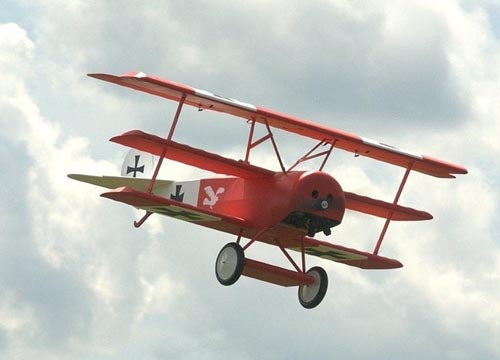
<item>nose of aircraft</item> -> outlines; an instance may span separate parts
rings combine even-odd
[[[324,172],[317,171],[313,172],[306,172],[299,178],[296,189],[297,199],[297,210],[301,211],[307,214],[308,220],[307,222],[308,236],[313,236],[317,231],[322,231],[327,235],[331,235],[331,228],[341,223],[345,210],[345,199],[343,191],[339,183],[330,175]]]
[[[296,204],[304,210],[321,211],[323,210],[344,209],[344,193],[339,183],[330,175],[324,172],[316,171],[314,172],[306,172],[299,178],[296,189],[298,204]]]
[[[327,196],[322,198],[317,198],[316,200],[312,202],[312,206],[311,206],[313,209],[321,211],[322,210],[327,210],[333,203],[333,195],[329,192]]]

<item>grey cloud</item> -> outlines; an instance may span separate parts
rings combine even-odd
[[[27,200],[22,190],[28,189],[26,174],[29,170],[31,160],[24,151],[22,146],[12,144],[9,139],[3,138],[0,154],[2,173],[6,175],[2,183],[0,196],[9,206],[2,213],[2,233],[0,240],[2,259],[0,263],[0,277],[2,293],[8,293],[13,295],[18,306],[27,306],[34,309],[35,317],[41,328],[36,338],[25,339],[34,343],[57,345],[66,342],[69,337],[84,335],[90,309],[90,305],[87,296],[87,290],[73,273],[67,270],[58,271],[50,267],[38,254],[33,240],[32,225],[27,204]]]
[[[46,206],[28,210],[26,197],[20,189],[29,185],[23,175],[30,169],[48,171],[20,146],[2,140],[1,159],[16,158],[16,162],[0,162],[7,172],[20,175],[9,179],[1,194],[14,199],[9,208],[9,225],[2,229],[2,284],[15,293],[19,302],[35,309],[35,318],[46,326],[38,345],[65,346],[64,354],[102,358],[139,357],[149,359],[170,357],[191,358],[279,358],[302,357],[373,358],[374,354],[388,358],[458,358],[469,355],[495,359],[495,351],[481,336],[494,336],[495,325],[485,319],[477,323],[467,307],[455,323],[478,334],[471,339],[441,323],[443,315],[419,281],[419,270],[411,267],[413,256],[435,270],[441,245],[453,245],[464,225],[459,223],[443,243],[433,243],[426,249],[419,241],[422,226],[389,229],[401,246],[384,245],[384,254],[405,256],[402,272],[370,273],[328,264],[331,286],[324,303],[315,312],[306,312],[297,304],[296,289],[283,289],[245,279],[230,288],[218,286],[213,273],[214,260],[219,248],[233,237],[162,217],[163,234],[152,235],[148,228],[132,229],[131,222],[135,215],[129,209],[102,199],[95,205],[73,203],[80,208],[83,233],[77,230],[45,229],[55,244],[69,252],[62,268],[53,268],[41,257],[34,242],[30,217],[37,214],[42,220]],[[43,3],[29,16],[40,20],[34,28],[37,63],[29,88],[46,119],[61,126],[63,136],[55,145],[60,150],[66,137],[79,134],[89,139],[88,159],[113,159],[116,147],[105,142],[107,137],[136,127],[163,135],[166,121],[175,110],[175,104],[83,77],[83,73],[98,71],[117,73],[137,69],[225,95],[361,133],[398,131],[397,126],[435,128],[458,125],[468,110],[446,61],[449,36],[441,16],[427,18],[426,32],[409,31],[397,39],[387,39],[384,29],[387,19],[383,8],[369,8],[358,18],[329,3],[286,2],[273,5],[256,3],[168,2],[155,6],[102,3],[67,9]],[[179,129],[179,139],[200,147],[224,151],[239,146],[245,123],[195,111],[187,112]],[[142,281],[154,282],[161,274],[167,274],[171,286],[161,311],[150,306]],[[436,232],[445,231],[464,214],[458,207],[431,229]],[[34,184],[50,199],[60,193],[49,180]],[[354,245],[356,230],[344,238],[336,237],[330,240]],[[291,151],[297,145],[283,136],[284,147]],[[374,173],[374,179],[385,184],[385,173]],[[468,249],[461,243],[452,255],[462,254]],[[55,351],[48,347],[39,354],[55,357]],[[476,280],[481,269],[472,269],[468,276]],[[446,256],[446,264],[456,270],[451,254]],[[405,240],[417,248],[414,253],[403,246]],[[481,294],[488,294],[485,286],[474,287]],[[13,340],[6,334],[3,343],[6,348]],[[424,262],[425,251],[436,252]],[[438,292],[447,301],[454,296]],[[171,284],[182,284],[182,292]],[[75,338],[81,347],[71,345]],[[382,128],[378,120],[387,120]],[[26,239],[14,243],[11,238]],[[266,249],[257,255],[269,255]]]
[[[376,132],[380,121],[385,124],[384,129],[404,128],[418,121],[420,127],[441,128],[461,122],[468,114],[467,104],[449,66],[447,48],[451,36],[442,17],[417,5],[411,5],[416,18],[408,24],[415,29],[400,28],[404,35],[388,33],[385,29],[388,20],[383,7],[368,9],[363,17],[351,16],[330,3],[320,2],[313,3],[288,2],[274,6],[239,3],[198,2],[194,3],[163,3],[153,10],[149,6],[103,3],[83,6],[79,11],[59,16],[55,7],[44,16],[52,16],[52,23],[40,40],[58,39],[49,55],[60,61],[70,61],[83,71],[104,71],[119,73],[134,69],[141,70],[229,96],[355,131],[371,121],[370,132]],[[155,111],[146,111],[140,122],[153,126],[151,116]],[[135,97],[120,92],[123,101],[137,101]],[[103,91],[115,93],[121,90],[106,87]],[[63,26],[71,29],[60,36]],[[419,26],[425,27],[427,31],[416,31]]]

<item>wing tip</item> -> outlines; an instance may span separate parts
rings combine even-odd
[[[395,268],[400,268],[404,267],[402,263],[400,261],[393,259],[393,261],[395,265],[394,269]]]
[[[107,78],[119,78],[128,77],[143,78],[148,76],[147,74],[141,71],[132,71],[119,75],[115,75],[104,73],[87,73],[87,76],[94,78],[100,79]]]
[[[87,76],[98,79],[102,79],[100,78],[107,76],[111,76],[113,75],[102,73],[88,73]]]
[[[430,175],[443,178],[456,178],[455,174],[458,175],[464,175],[468,173],[467,169],[461,165],[460,165],[442,160],[437,159],[429,156],[424,156],[422,160],[434,165],[434,169],[430,169],[427,171],[419,171]]]
[[[131,193],[135,191],[131,188],[127,186],[122,186],[103,193],[99,196],[104,197],[108,197],[118,193]]]
[[[82,182],[87,182],[86,180],[93,177],[92,175],[81,174],[71,173],[72,174],[67,174],[67,177],[70,179]]]
[[[449,172],[452,174],[463,175],[468,174],[468,171],[464,166],[456,164],[450,163],[447,164],[451,167],[452,167],[453,170]]]

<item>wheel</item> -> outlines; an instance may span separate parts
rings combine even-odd
[[[238,243],[233,242],[227,244],[222,248],[217,257],[215,267],[215,271],[217,279],[221,284],[226,286],[234,284],[238,280],[242,273],[244,265],[244,253],[243,249]]]
[[[300,285],[298,291],[298,295],[300,304],[305,308],[310,309],[315,307],[320,304],[324,297],[327,291],[328,283],[328,279],[326,271],[320,267],[314,267],[309,269],[306,274],[312,276],[315,280],[313,284],[309,285]]]

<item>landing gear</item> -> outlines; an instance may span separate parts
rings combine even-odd
[[[312,276],[315,280],[313,284],[309,285],[300,285],[298,291],[298,295],[300,304],[305,308],[310,309],[316,307],[323,299],[327,291],[328,283],[328,279],[327,274],[323,268],[319,267],[314,267],[308,270],[306,274]]]
[[[280,242],[277,244],[295,267],[295,271],[283,268],[251,259],[245,259],[244,249],[237,242],[232,242],[225,245],[218,254],[215,264],[215,271],[217,280],[223,285],[228,286],[233,284],[240,278],[245,267],[245,276],[283,286],[298,286],[298,295],[300,304],[307,309],[312,309],[321,303],[327,291],[328,283],[328,279],[327,274],[323,268],[315,266],[304,273],[288,254]]]
[[[226,244],[222,249],[217,257],[215,267],[215,271],[217,279],[221,284],[226,286],[234,284],[238,280],[242,273],[244,265],[244,260],[245,258],[243,248],[238,244],[234,242]]]

